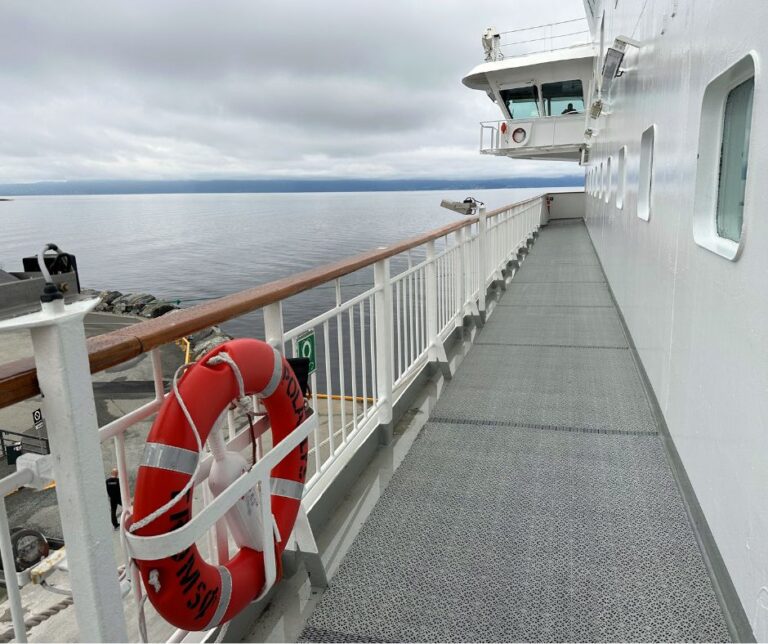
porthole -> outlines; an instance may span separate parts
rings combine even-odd
[[[749,156],[755,84],[755,66],[753,56],[748,55],[712,80],[704,92],[700,125],[694,213],[694,239],[697,244],[730,260],[736,260],[742,249],[745,231],[745,205],[749,200]]]
[[[640,162],[638,184],[637,216],[646,221],[650,220],[652,209],[653,171],[654,148],[655,142],[655,126],[651,125],[643,133],[641,137],[640,152]]]

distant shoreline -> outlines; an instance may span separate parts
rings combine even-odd
[[[419,191],[438,190],[473,190],[568,187],[584,187],[583,176],[566,175],[549,177],[520,177],[500,179],[471,179],[467,180],[431,179],[367,180],[362,179],[294,180],[289,179],[251,180],[142,181],[122,180],[76,181],[61,182],[50,181],[22,184],[0,184],[0,193],[10,197],[24,196],[109,195],[146,194],[279,193]],[[7,197],[0,200],[11,200]]]

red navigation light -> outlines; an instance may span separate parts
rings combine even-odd
[[[527,132],[523,128],[519,127],[512,132],[512,138],[515,143],[521,143],[525,140]]]

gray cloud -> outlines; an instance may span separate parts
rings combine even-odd
[[[485,96],[462,87],[460,77],[481,60],[480,35],[485,27],[513,28],[580,16],[583,12],[580,0],[543,3],[537,0],[425,0],[290,2],[225,1],[212,3],[183,0],[121,2],[100,0],[6,0],[0,7],[0,78],[0,182],[94,178],[193,178],[302,176],[325,177],[489,177],[573,172],[574,166],[481,157],[477,152],[477,121],[498,118],[498,112]]]

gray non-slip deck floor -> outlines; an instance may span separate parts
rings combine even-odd
[[[582,224],[554,224],[545,229],[460,368],[349,551],[301,636],[307,641],[726,641],[729,635],[681,499],[664,455],[653,414],[601,272],[560,270],[569,256],[585,259],[586,230]],[[543,279],[547,260],[533,261],[539,249],[554,249],[550,280]]]

